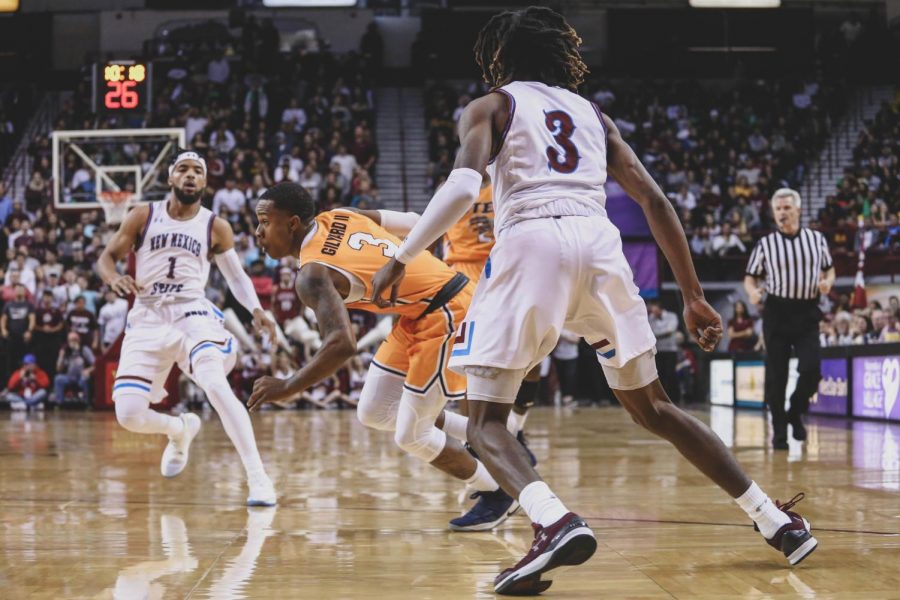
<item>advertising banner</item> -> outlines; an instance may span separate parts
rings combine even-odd
[[[821,370],[822,378],[819,383],[818,393],[810,399],[810,412],[814,414],[823,414],[843,416],[847,415],[848,393],[848,375],[847,360],[843,358],[826,358],[821,360]]]
[[[853,358],[853,416],[885,419],[900,420],[900,403],[897,398],[900,393],[900,356],[866,356]]]

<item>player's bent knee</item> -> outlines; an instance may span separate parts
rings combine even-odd
[[[607,381],[611,389],[628,391],[642,388],[649,385],[658,378],[653,349],[633,358],[618,368],[602,365]]]
[[[446,444],[446,436],[445,432],[435,427],[434,423],[445,402],[433,385],[429,392],[423,395],[404,392],[398,411],[395,435],[395,441],[398,446],[407,453],[429,463],[436,459],[443,450]]]
[[[367,427],[383,431],[395,431],[398,409],[403,393],[403,377],[385,371],[375,366],[371,366],[367,374],[365,383],[360,393],[357,408],[357,417],[361,424]]]
[[[138,394],[118,394],[115,399],[115,410],[118,423],[124,428],[135,433],[142,433],[146,431],[147,422],[146,413],[150,410],[148,397]]]

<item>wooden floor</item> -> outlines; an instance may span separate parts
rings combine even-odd
[[[305,412],[268,412],[253,416],[260,447],[281,495],[278,509],[245,509],[242,470],[216,416],[209,414],[193,448],[188,469],[176,479],[164,480],[158,473],[163,440],[126,433],[108,413],[0,414],[0,597],[5,599],[62,598],[177,598],[444,599],[491,598],[494,574],[521,558],[533,535],[526,518],[516,515],[494,533],[450,533],[446,521],[460,512],[458,483],[396,451],[388,434],[363,430],[350,411]],[[568,505],[587,518],[598,536],[599,550],[587,565],[558,573],[545,598],[626,599],[900,598],[900,426],[828,419],[813,420],[807,445],[776,454],[765,448],[766,433],[761,415],[724,409],[696,414],[709,420],[764,489],[783,500],[802,490],[808,498],[799,505],[820,541],[819,550],[798,568],[788,569],[782,556],[765,544],[736,506],[666,445],[639,430],[619,409],[537,409],[528,422],[529,437],[544,476]]]

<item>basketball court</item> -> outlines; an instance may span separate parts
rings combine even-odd
[[[493,533],[450,533],[446,522],[460,513],[458,483],[398,451],[390,435],[365,429],[349,414],[338,411],[283,411],[254,415],[259,445],[280,494],[277,509],[246,509],[242,470],[215,414],[207,413],[186,472],[171,481],[159,477],[160,439],[133,435],[119,427],[111,413],[48,413],[42,418],[9,415],[0,422],[0,496],[4,560],[0,572],[4,598],[359,598],[422,599],[493,598],[492,577],[522,556],[533,536],[527,519],[517,514]],[[544,597],[642,599],[830,598],[877,599],[900,598],[900,574],[897,569],[900,472],[900,425],[812,417],[808,442],[776,454],[759,443],[766,438],[762,414],[717,407],[695,413],[712,424],[760,484],[783,501],[804,490],[803,510],[821,544],[809,560],[790,570],[779,553],[767,546],[734,503],[661,441],[632,424],[622,409],[608,408],[536,409],[529,422],[529,440],[540,461],[539,469],[570,506],[584,515],[597,533],[599,552],[583,567],[560,573]]]

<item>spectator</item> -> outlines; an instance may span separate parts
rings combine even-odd
[[[55,372],[56,351],[61,345],[63,338],[64,316],[55,304],[52,290],[46,288],[42,293],[40,303],[35,312],[35,330],[33,336],[33,343],[38,364],[43,370],[50,374]]]
[[[314,198],[318,197],[318,190],[322,183],[322,177],[315,169],[313,164],[307,164],[304,168],[302,173],[299,178],[299,182],[310,194]]]
[[[358,164],[355,155],[349,154],[346,144],[341,143],[338,147],[338,151],[331,159],[331,165],[337,164],[339,167],[341,175],[348,184],[352,179],[356,168]]]
[[[739,300],[734,303],[733,310],[733,316],[728,322],[728,352],[752,352],[756,343],[756,335],[754,329],[754,320],[748,313],[746,304],[743,301]]]
[[[50,383],[48,375],[36,364],[36,357],[32,354],[26,354],[22,360],[21,367],[13,372],[2,394],[10,404],[12,410],[25,410],[26,408],[40,410],[44,408],[43,402],[46,400]]]
[[[690,245],[693,253],[699,256],[712,256],[712,240],[710,239],[709,230],[707,226],[704,225],[697,228],[694,235],[691,239]]]
[[[108,349],[118,338],[125,328],[128,309],[128,301],[118,296],[113,290],[109,289],[105,295],[105,304],[101,307],[97,321],[99,327],[101,331],[101,352],[105,353]]]
[[[294,182],[299,182],[299,173],[292,165],[291,156],[283,156],[280,161],[279,166],[275,169],[274,176],[274,182],[278,183],[282,181],[287,180]]]
[[[746,248],[737,235],[732,230],[730,223],[724,223],[719,234],[714,237],[712,241],[712,253],[718,256],[725,256],[746,253]]]
[[[651,300],[648,304],[648,315],[651,328],[657,340],[656,349],[657,349],[656,360],[657,367],[660,377],[660,381],[672,402],[680,403],[679,387],[676,377],[677,349],[676,334],[679,325],[678,318],[675,314],[664,309],[659,301]]]
[[[79,295],[76,299],[73,307],[66,316],[67,331],[77,333],[80,337],[83,345],[93,348],[97,348],[99,335],[96,317],[93,312],[86,308],[86,300],[83,295]]]
[[[0,334],[6,343],[7,364],[6,368],[8,372],[15,368],[20,362],[30,347],[36,324],[34,305],[26,298],[26,288],[21,284],[16,284],[14,299],[4,305],[2,315],[0,319]]]
[[[77,276],[75,272],[70,269],[64,272],[63,277],[63,282],[59,283],[52,288],[55,302],[65,313],[74,306],[75,299],[81,294],[82,289],[77,282]],[[51,284],[53,279],[50,279]]]
[[[55,404],[60,405],[64,404],[66,391],[75,387],[79,395],[80,402],[88,402],[90,398],[88,391],[90,379],[94,369],[95,359],[93,352],[81,343],[81,337],[74,331],[68,334],[66,344],[60,348],[56,368],[57,374],[54,379],[54,392],[51,399]]]
[[[210,60],[207,65],[207,79],[214,84],[223,85],[227,83],[230,75],[230,67],[229,62],[224,52],[221,52],[218,57]]]
[[[19,250],[16,254],[15,262],[11,263],[8,267],[4,284],[11,284],[13,274],[18,273],[18,282],[25,286],[28,291],[30,296],[33,297],[36,291],[37,284],[34,270],[27,263],[28,253],[24,250]]]
[[[245,213],[247,200],[244,192],[236,188],[236,180],[232,177],[228,177],[225,183],[225,187],[217,191],[214,196],[212,204],[212,212],[217,215],[230,221],[235,222],[240,219],[241,215]]]
[[[6,185],[2,182],[0,182],[0,227],[4,226],[13,210],[13,199],[7,192]]]
[[[303,132],[307,123],[307,116],[305,111],[300,105],[299,99],[295,97],[290,100],[289,105],[282,113],[282,123],[288,125],[294,133],[299,134]]]

